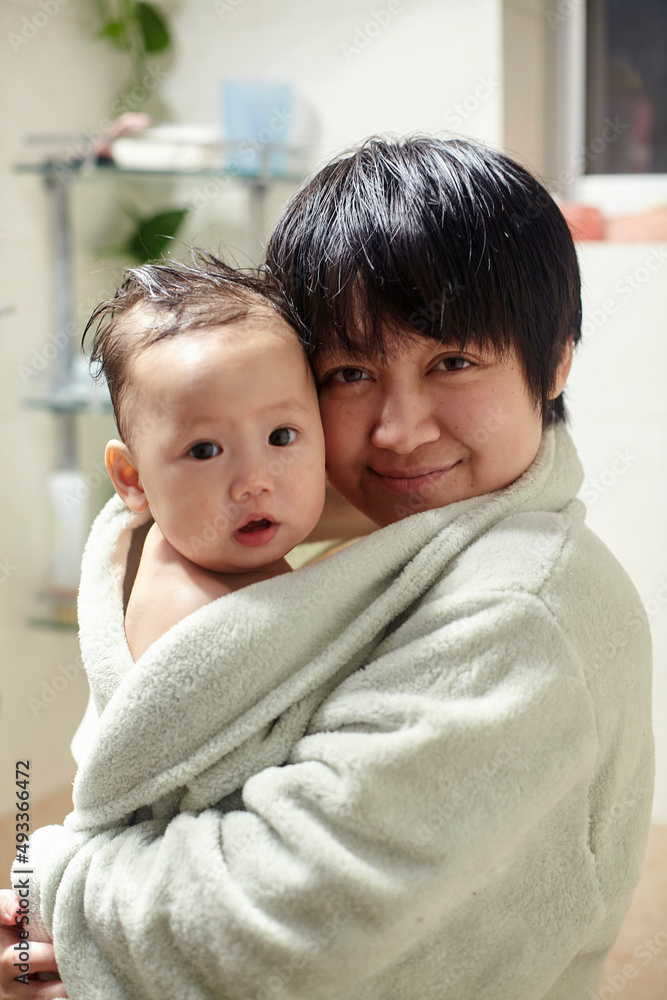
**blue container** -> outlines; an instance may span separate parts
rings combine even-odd
[[[285,149],[289,142],[291,124],[294,118],[294,88],[290,81],[285,82],[227,78],[221,81],[222,133],[227,145],[224,162],[227,168],[244,174],[278,176],[286,172],[287,159]]]

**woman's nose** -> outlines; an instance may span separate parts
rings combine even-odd
[[[372,443],[376,447],[390,450],[400,454],[409,454],[422,445],[434,442],[440,437],[440,428],[429,397],[413,390],[409,393],[405,391],[394,391],[383,397],[371,434]]]

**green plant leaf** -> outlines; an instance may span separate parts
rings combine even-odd
[[[93,248],[95,256],[102,259],[109,258],[125,258],[129,253],[127,244],[104,244],[102,245],[97,245]]]
[[[164,50],[171,45],[171,39],[167,23],[162,14],[156,6],[147,2],[137,2],[136,7],[136,14],[143,40],[146,53],[156,53]]]
[[[108,39],[113,44],[120,48],[127,48],[127,32],[125,22],[120,20],[111,20],[104,25],[98,32],[98,37]]]
[[[164,253],[171,239],[175,235],[188,213],[188,209],[170,209],[141,220],[134,233],[127,242],[126,249],[143,263],[160,258]]]

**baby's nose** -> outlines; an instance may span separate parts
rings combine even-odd
[[[235,478],[232,484],[231,492],[233,500],[239,500],[249,496],[255,496],[273,491],[273,476],[265,463],[256,463],[252,467],[248,467],[240,472]]]

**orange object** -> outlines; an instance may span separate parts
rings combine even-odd
[[[667,206],[660,207],[638,214],[612,217],[606,220],[605,231],[605,238],[609,240],[622,241],[667,241]]]
[[[592,206],[573,202],[568,202],[558,205],[567,222],[574,241],[595,240],[606,239],[605,220],[600,210]]]

